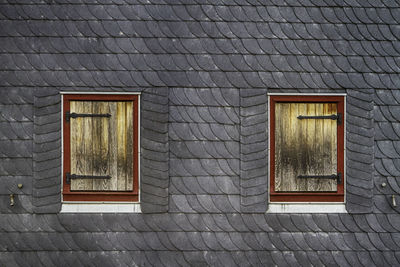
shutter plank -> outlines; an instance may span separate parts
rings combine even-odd
[[[325,119],[315,119],[315,133],[314,131],[315,138],[313,155],[314,167],[315,170],[314,175],[325,175],[324,160],[324,125]],[[313,191],[326,191],[322,188],[326,187],[326,183],[330,183],[330,180],[322,179],[313,179],[314,187]],[[324,115],[323,103],[315,103],[315,115]]]
[[[126,190],[132,190],[133,188],[133,131],[133,102],[125,102],[126,108],[126,130],[125,128],[127,138],[126,153],[127,158],[126,161],[127,166],[126,167],[127,171],[126,178]]]
[[[300,137],[297,142],[296,147],[297,169],[296,173],[293,175],[296,177],[301,173],[306,173],[307,171],[306,166],[307,168],[306,161],[306,154],[307,145],[306,147],[307,133],[307,128],[305,124],[301,120],[297,119],[296,121],[297,123],[295,127],[299,130],[295,133]],[[296,117],[302,114],[306,114],[307,110],[307,105],[304,103],[297,103],[298,108],[297,113],[291,116]],[[306,191],[308,182],[304,179],[297,179],[298,189],[300,191]]]
[[[307,129],[307,136],[305,149],[306,151],[306,175],[315,175],[316,170],[315,165],[314,159],[315,155],[313,154],[315,150],[315,126],[316,120],[312,119],[307,119],[309,120],[305,120],[305,122]],[[316,188],[315,183],[315,179],[307,179],[307,187],[306,185],[307,191],[314,191]],[[315,110],[315,105],[313,104],[307,104],[307,116],[312,116],[316,115]]]
[[[330,160],[330,167],[327,167],[328,170],[329,168],[332,174],[337,174],[338,170],[337,169],[337,122],[335,121],[331,121],[330,124],[330,138],[331,136],[330,143],[330,147],[331,145],[330,152],[331,157]],[[337,109],[337,104],[333,103],[329,105],[329,113],[333,114],[337,114],[338,110]],[[337,191],[337,181],[331,181],[332,184],[331,191]]]
[[[93,175],[93,161],[92,163],[93,156],[92,143],[91,141],[93,137],[92,124],[92,118],[78,118],[70,120],[71,128],[71,172],[80,175]],[[83,113],[92,113],[92,102],[88,101],[71,101],[70,112]],[[71,190],[88,191],[93,189],[93,181],[88,179],[73,179],[71,182]]]
[[[78,144],[82,144],[83,134],[83,127],[82,120],[78,121],[78,120],[75,121],[70,121],[70,159],[71,173],[78,173],[78,169],[82,169],[81,168],[80,164],[83,162],[77,161],[77,154],[81,154],[82,152],[77,149],[83,149],[83,147]],[[71,183],[71,190],[81,190],[83,189],[80,185],[77,180],[72,180]],[[80,109],[76,106],[77,102],[75,101],[71,101],[70,104],[70,113],[75,112]]]
[[[101,176],[110,175],[109,166],[109,148],[109,137],[108,132],[109,118],[101,118],[94,118],[92,123],[93,125],[93,136],[92,140],[93,158],[93,175],[97,176]],[[109,183],[109,179],[93,179],[93,191],[106,191],[110,189]],[[98,114],[104,114],[109,113],[109,108],[107,102],[102,102],[94,101],[92,105],[93,105],[93,113]]]
[[[275,190],[278,191],[282,191],[281,183],[282,179],[281,180],[283,170],[282,157],[282,152],[281,154],[282,149],[283,127],[282,118],[283,116],[281,106],[283,105],[279,103],[278,102],[275,106],[275,160]]]
[[[110,151],[109,162],[111,179],[110,180],[110,190],[113,191],[117,191],[118,189],[118,174],[117,155],[118,151],[117,134],[118,129],[117,124],[118,124],[117,115],[117,102],[109,102],[110,109],[110,113],[112,116],[110,122],[109,133]]]
[[[285,143],[286,150],[287,150],[285,158],[287,158],[287,166],[286,171],[282,179],[284,179],[285,190],[290,191],[299,191],[299,185],[296,181],[296,174],[298,171],[298,158],[296,154],[299,150],[299,137],[298,120],[296,115],[298,112],[298,104],[294,103],[290,103],[287,108],[287,112],[286,119],[287,124],[284,131],[287,131]]]
[[[123,102],[118,102],[117,105],[117,143],[118,141],[117,150],[117,188],[118,191],[126,190],[126,171],[127,173],[126,166],[126,144],[127,146],[126,139],[126,113],[125,106]]]

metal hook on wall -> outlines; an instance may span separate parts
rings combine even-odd
[[[14,194],[10,194],[10,206],[14,206],[15,203]]]

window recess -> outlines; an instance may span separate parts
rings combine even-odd
[[[306,95],[296,96],[270,95],[270,202],[344,202],[344,96],[314,96]]]
[[[68,94],[63,96],[63,146],[64,150],[63,161],[63,201],[126,201],[131,202],[138,201],[138,175],[138,165],[139,161],[138,146],[138,126],[139,112],[138,107],[139,95],[120,95]]]

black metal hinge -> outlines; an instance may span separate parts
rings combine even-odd
[[[66,118],[66,121],[69,122],[71,118],[86,117],[111,117],[111,114],[107,113],[108,114],[86,114],[74,113],[76,112],[70,113],[68,110],[65,114]]]
[[[337,184],[341,184],[342,182],[341,176],[342,176],[340,172],[338,174],[326,175],[299,175],[298,178],[303,179],[311,178],[318,179],[335,179],[337,180]]]
[[[336,114],[335,114],[323,116],[307,116],[299,115],[297,118],[301,120],[304,119],[326,119],[337,120],[337,124],[340,125],[341,125],[342,121],[342,114],[340,113]]]
[[[70,185],[71,179],[111,179],[111,177],[110,175],[102,176],[85,175],[81,175],[71,174],[67,172],[66,175],[66,183]]]

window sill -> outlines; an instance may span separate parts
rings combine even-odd
[[[140,203],[102,203],[96,202],[90,203],[84,202],[86,203],[68,203],[64,202],[61,209],[60,213],[141,213]]]
[[[267,213],[347,213],[344,203],[269,203]]]

